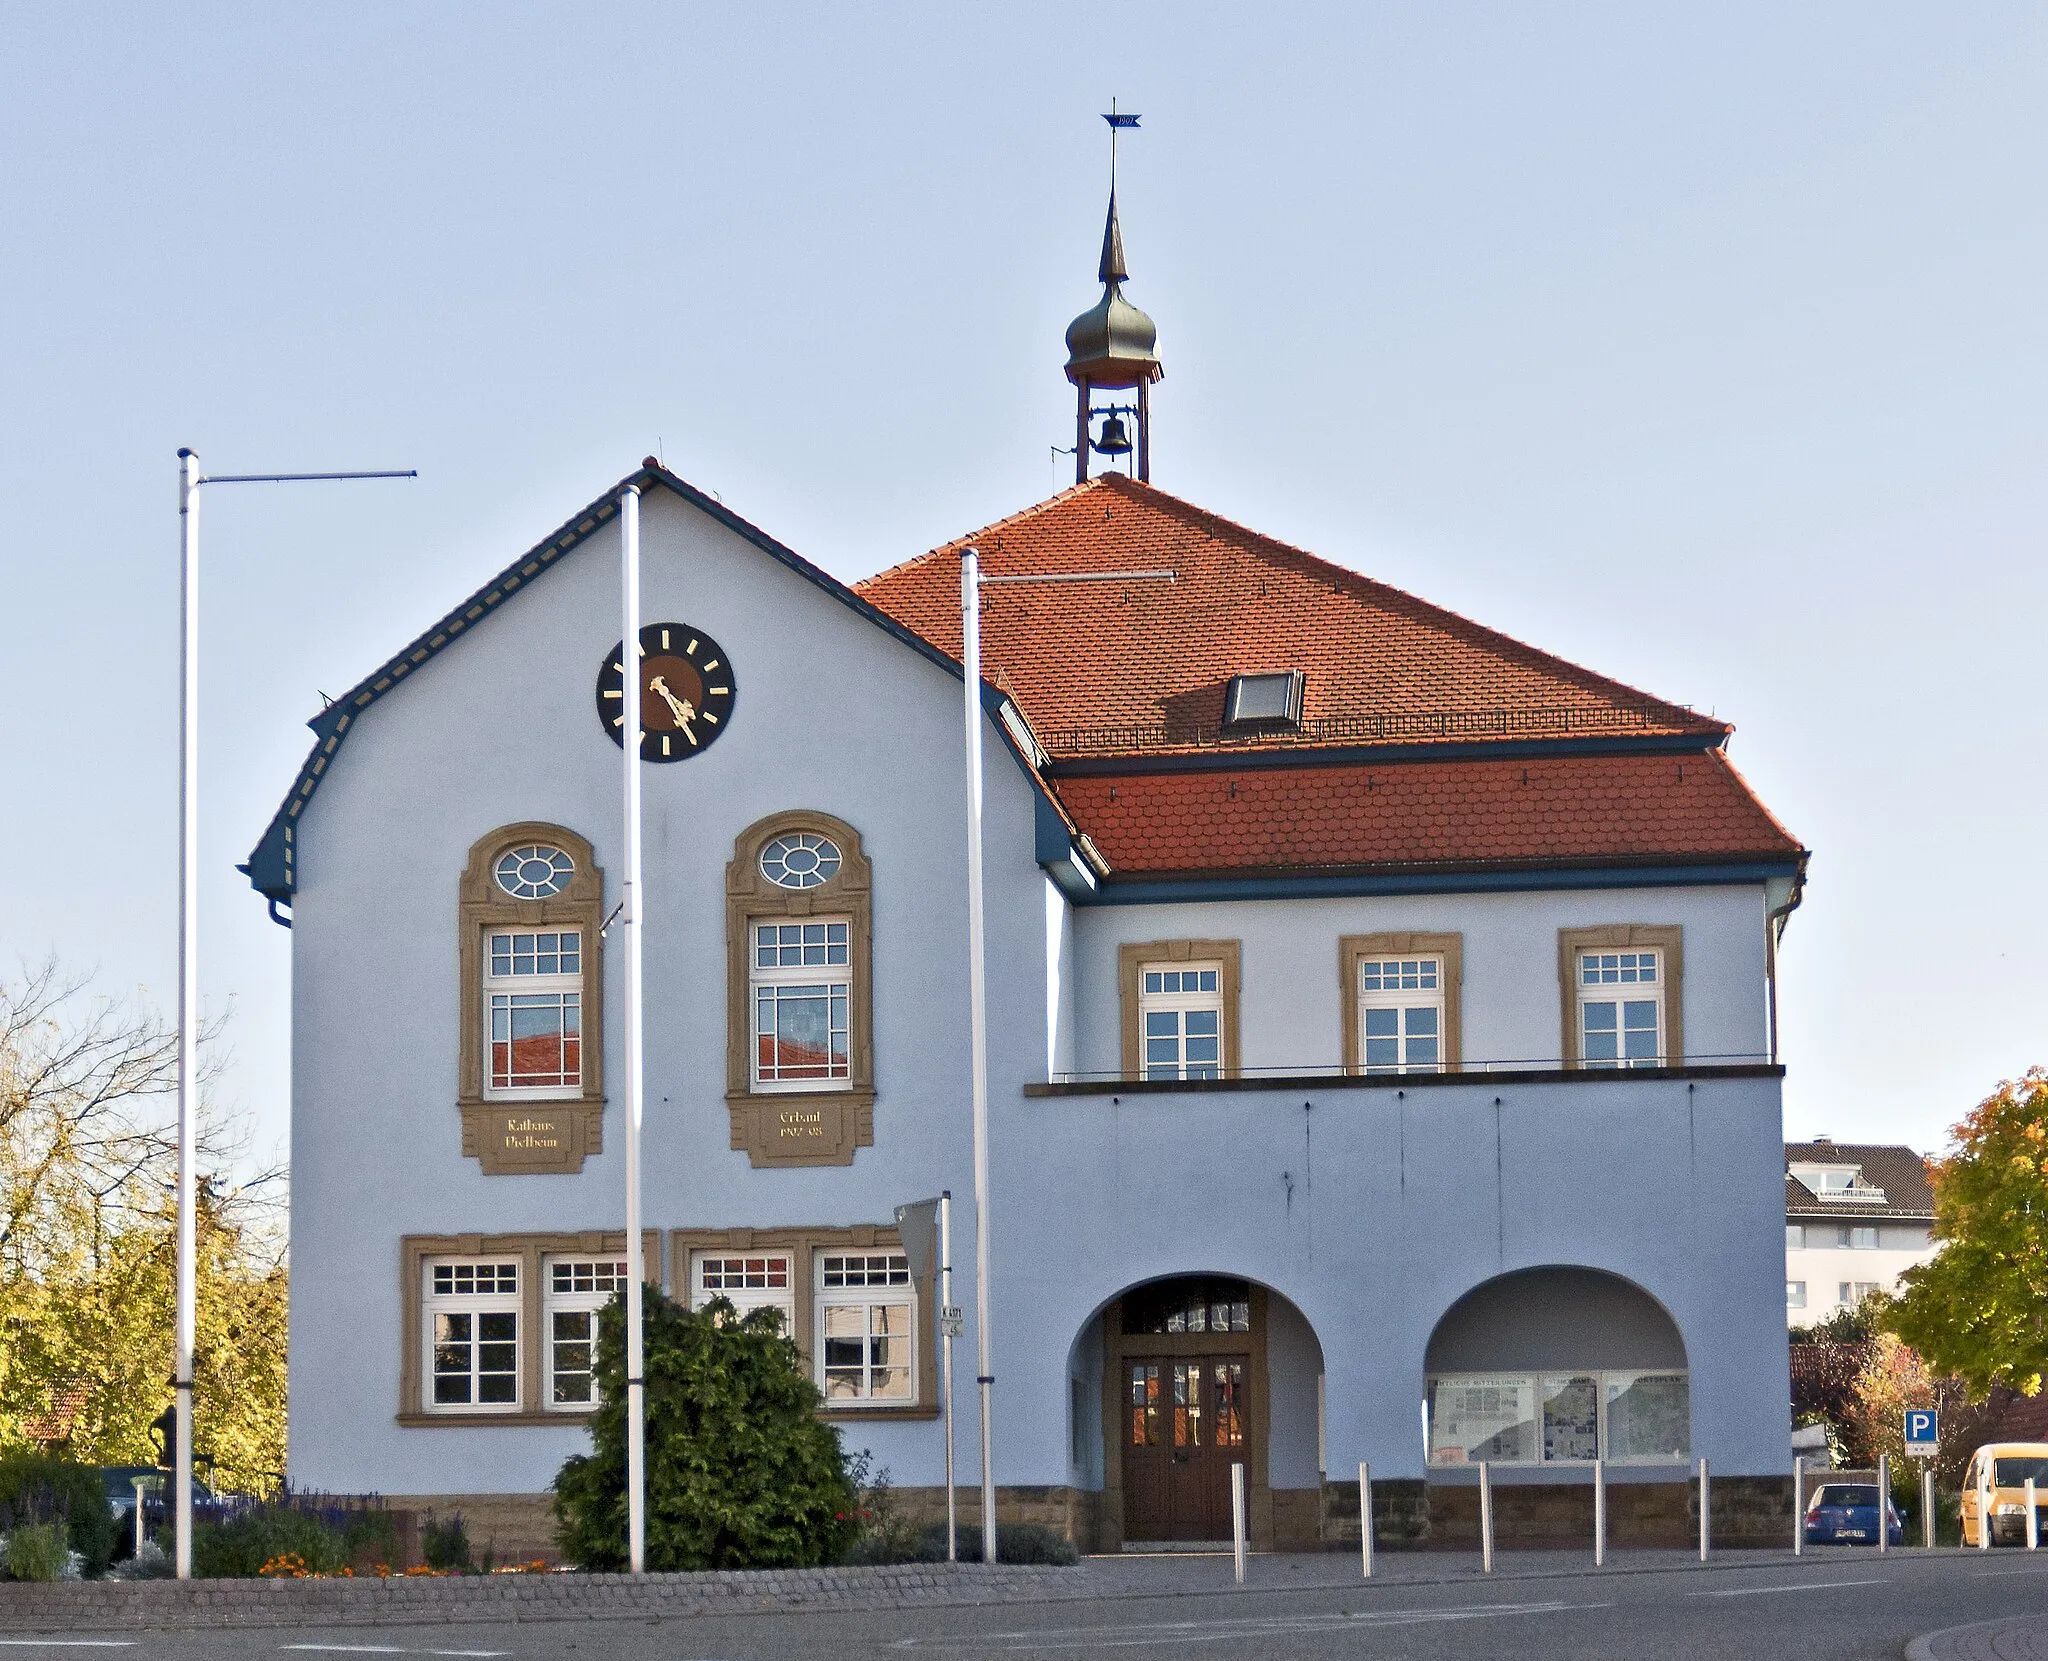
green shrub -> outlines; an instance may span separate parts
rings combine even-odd
[[[56,1458],[24,1456],[0,1461],[0,1532],[11,1532],[21,1523],[59,1523],[69,1549],[79,1554],[85,1576],[95,1578],[104,1573],[116,1550],[120,1528],[109,1507],[98,1468]]]
[[[4,1566],[8,1576],[15,1581],[51,1582],[60,1579],[68,1561],[69,1551],[63,1526],[57,1522],[19,1523],[7,1536]]]
[[[774,1310],[757,1310],[743,1318],[722,1298],[696,1313],[649,1287],[645,1307],[647,1565],[657,1570],[812,1566],[837,1559],[857,1533],[857,1497],[836,1431],[816,1417],[822,1400]],[[627,1564],[623,1294],[602,1312],[596,1369],[602,1400],[592,1422],[593,1453],[567,1460],[554,1482],[559,1543],[570,1560],[590,1569],[617,1569]]]
[[[444,1524],[430,1515],[421,1528],[421,1551],[425,1566],[440,1571],[466,1573],[473,1569],[472,1553],[463,1518],[458,1514]]]
[[[346,1565],[350,1558],[340,1531],[318,1517],[290,1507],[256,1506],[220,1521],[196,1523],[193,1530],[192,1571],[196,1578],[255,1578],[270,1561],[290,1555],[300,1559],[310,1573],[331,1573]]]
[[[942,1522],[927,1524],[906,1535],[893,1529],[871,1530],[855,1541],[840,1561],[850,1564],[934,1563],[945,1562],[945,1527]],[[1076,1547],[1059,1532],[1044,1525],[1032,1523],[999,1524],[997,1538],[998,1562],[1009,1564],[1072,1566],[1080,1561]],[[978,1524],[962,1523],[957,1530],[957,1559],[965,1564],[981,1561],[981,1532]]]

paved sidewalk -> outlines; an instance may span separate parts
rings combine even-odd
[[[1960,1626],[1914,1638],[1905,1650],[1907,1661],[2048,1661],[2048,1615],[2032,1615]]]

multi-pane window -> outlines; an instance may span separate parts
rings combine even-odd
[[[1588,1068],[1647,1067],[1663,1063],[1663,981],[1660,949],[1591,950],[1578,953],[1578,992],[1581,1062]]]
[[[765,1090],[839,1088],[849,1082],[851,982],[848,920],[810,920],[754,923],[751,932],[750,979],[754,1013],[753,1086]]]
[[[914,1296],[906,1257],[899,1253],[833,1253],[818,1254],[817,1360],[821,1387],[828,1404],[859,1402],[908,1403],[916,1400]]]
[[[1218,1079],[1223,1068],[1221,967],[1214,963],[1179,966],[1145,966],[1141,972],[1139,1011],[1143,1076],[1148,1079]]]
[[[1444,970],[1441,958],[1429,957],[1369,957],[1358,960],[1361,1052],[1365,1072],[1376,1074],[1437,1070],[1443,1062]]]
[[[1854,1307],[1879,1290],[1879,1282],[1843,1282],[1838,1285],[1838,1304],[1847,1307]]]
[[[1599,1457],[1618,1463],[1659,1463],[1685,1460],[1689,1451],[1689,1379],[1683,1372],[1583,1372],[1447,1376],[1428,1379],[1430,1459],[1436,1465],[1477,1463],[1524,1464],[1588,1463]]]
[[[424,1297],[428,1359],[425,1408],[429,1411],[518,1409],[520,1292],[518,1261],[432,1260],[425,1265]]]
[[[1874,1226],[1846,1226],[1841,1231],[1841,1244],[1854,1249],[1876,1249],[1878,1245],[1878,1229]]]
[[[487,1029],[487,1085],[489,1095],[559,1095],[579,1093],[582,1084],[581,1051],[582,936],[579,930],[518,931],[487,929],[483,988]]]
[[[795,1314],[795,1286],[792,1278],[790,1253],[782,1252],[760,1253],[698,1253],[692,1263],[692,1306],[700,1308],[714,1298],[726,1298],[742,1316],[760,1308],[772,1308],[780,1313],[784,1333],[793,1331]]]
[[[556,1257],[547,1260],[544,1316],[548,1338],[545,1356],[547,1375],[542,1389],[549,1410],[575,1411],[593,1408],[600,1399],[594,1376],[599,1313],[625,1286],[629,1266],[622,1260]]]
[[[1786,1247],[1791,1250],[1802,1249],[1806,1246],[1806,1229],[1804,1225],[1794,1224],[1786,1224]]]
[[[1806,1282],[1788,1280],[1786,1284],[1786,1301],[1788,1309],[1802,1309],[1806,1307],[1807,1295]]]

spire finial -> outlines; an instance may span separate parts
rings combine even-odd
[[[1117,138],[1122,129],[1137,129],[1141,118],[1138,114],[1118,111],[1113,97],[1111,111],[1102,116],[1112,132],[1109,204],[1097,279],[1107,284],[1128,279],[1121,239],[1116,200]]]

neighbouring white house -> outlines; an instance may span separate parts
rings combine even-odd
[[[1858,1304],[1874,1291],[1895,1292],[1901,1273],[1934,1257],[1932,1192],[1922,1156],[1906,1146],[1839,1144],[1824,1136],[1810,1142],[1786,1144],[1787,1319],[1790,1327],[1805,1327]]]

